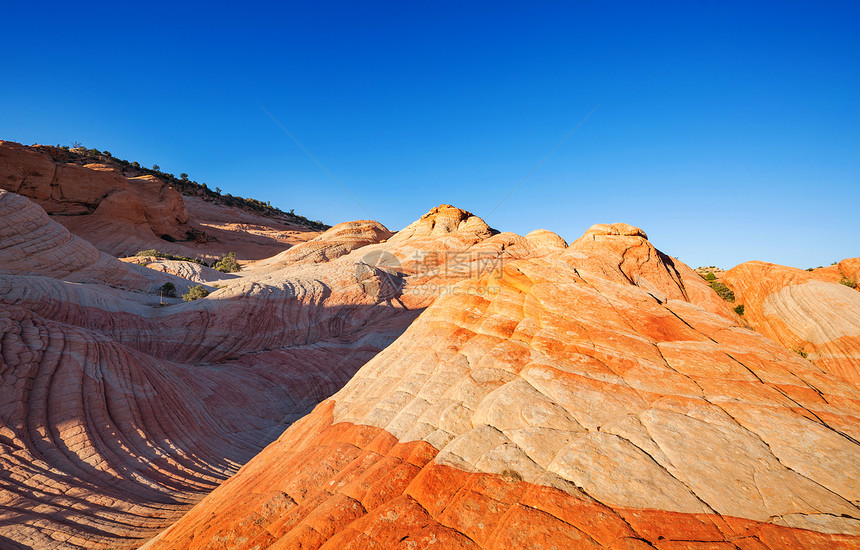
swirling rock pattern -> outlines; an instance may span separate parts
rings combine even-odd
[[[270,271],[290,265],[306,263],[318,263],[325,262],[338,258],[367,245],[378,243],[387,239],[393,235],[388,229],[378,222],[365,220],[338,224],[313,239],[299,244],[273,257],[257,262],[257,269],[266,268]]]
[[[435,545],[446,548],[857,548],[860,544],[860,427],[860,392],[845,380],[739,324],[739,318],[691,269],[654,249],[641,230],[622,224],[596,226],[569,247],[531,255],[521,252],[497,269],[454,283],[458,291],[439,297],[396,341],[362,367],[347,385],[284,434],[145,548],[422,548]],[[464,235],[450,235],[451,227],[463,231],[469,216],[446,211],[444,241],[487,242],[500,235],[484,234],[474,219]],[[421,240],[438,225],[421,220],[409,237]],[[505,249],[527,246],[513,237],[501,237]],[[397,235],[385,243],[403,246]]]
[[[143,266],[151,270],[171,274],[189,281],[202,284],[216,283],[231,279],[235,279],[237,275],[222,272],[207,266],[195,262],[175,260],[168,260],[150,256],[134,256],[132,257],[120,258],[120,261],[130,264]]]
[[[376,222],[352,222],[227,279],[205,299],[162,307],[153,291],[165,281],[192,281],[118,261],[64,230],[33,203],[11,192],[0,195],[0,548],[134,548],[151,538],[145,548],[373,548],[439,546],[449,548],[855,548],[860,545],[859,392],[846,368],[804,359],[781,344],[741,326],[741,319],[690,268],[654,249],[643,231],[625,224],[597,224],[571,245],[551,232],[499,233],[468,212],[443,204],[393,236]],[[735,291],[750,305],[750,321],[771,324],[798,308],[785,305],[785,294],[813,316],[804,341],[825,347],[853,333],[853,298],[816,274],[740,271]],[[742,280],[778,280],[761,297]],[[831,285],[814,296],[783,290],[810,284]],[[187,277],[204,281],[204,271]]]
[[[744,317],[756,330],[813,361],[819,367],[839,376],[860,389],[860,292],[838,281],[858,281],[860,258],[845,259],[837,265],[811,272],[762,262],[748,262],[735,267],[725,274],[724,279],[735,293],[737,301],[744,305]]]
[[[169,525],[293,422],[344,385],[359,367],[395,339],[417,314],[403,305],[368,295],[363,288],[378,277],[357,278],[355,262],[304,265],[289,272],[268,273],[263,283],[252,278],[223,279],[228,284],[202,300],[162,307],[153,292],[162,282],[184,279],[115,260],[70,234],[30,200],[0,190],[0,464],[0,547],[55,548],[132,548]]]

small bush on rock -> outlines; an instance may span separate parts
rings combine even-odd
[[[200,260],[188,257],[175,255],[166,253],[153,249],[138,251],[134,256],[141,257],[152,257],[160,259],[191,262],[206,266],[206,264]]]
[[[201,285],[197,285],[189,289],[187,293],[182,296],[183,301],[190,302],[199,299],[204,298],[209,295],[209,291]]]
[[[710,286],[720,297],[729,302],[735,302],[735,296],[732,290],[728,288],[725,284],[717,282],[713,282]]]
[[[240,272],[241,268],[236,259],[236,252],[230,252],[227,254],[222,256],[219,260],[214,263],[212,267],[217,270],[226,273]]]
[[[169,297],[176,297],[175,289],[175,285],[170,282],[165,282],[159,289],[162,296]]]

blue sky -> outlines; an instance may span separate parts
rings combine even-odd
[[[328,223],[373,217],[396,231],[439,203],[451,203],[483,217],[492,227],[524,234],[536,228],[551,229],[571,242],[593,224],[622,221],[644,228],[657,248],[692,265],[732,266],[752,258],[805,268],[860,254],[860,32],[860,6],[849,2],[688,2],[668,3],[587,1],[510,3],[401,2],[381,3],[203,3],[178,7],[156,1],[135,6],[71,2],[4,5],[3,64],[0,68],[0,138],[27,143],[69,144],[74,141],[191,178],[230,193],[257,198]],[[592,115],[507,199],[498,204],[590,111]],[[291,132],[337,181],[308,157],[265,112]]]

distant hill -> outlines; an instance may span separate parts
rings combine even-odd
[[[131,256],[142,250],[154,249],[168,254],[210,261],[228,252],[236,252],[239,259],[256,260],[276,255],[294,244],[312,239],[330,226],[293,213],[283,211],[259,200],[222,194],[189,179],[142,167],[137,163],[115,158],[110,153],[92,149],[37,145],[27,146],[12,142],[0,141],[0,188],[25,196],[40,206],[55,220],[102,251],[115,256]]]
[[[292,211],[286,212],[263,201],[218,192],[209,188],[206,184],[191,180],[186,177],[177,177],[173,174],[164,172],[159,169],[148,168],[135,161],[129,161],[115,157],[108,151],[100,151],[94,148],[60,146],[34,145],[33,147],[46,152],[57,162],[74,163],[83,166],[87,164],[100,163],[114,167],[127,177],[136,177],[146,175],[155,176],[176,189],[184,195],[198,197],[217,204],[235,207],[268,217],[301,225],[317,231],[323,231],[332,227],[319,220],[313,221]]]

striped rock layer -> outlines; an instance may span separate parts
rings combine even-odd
[[[163,306],[156,291],[162,283],[190,280],[117,261],[70,234],[23,196],[0,193],[0,548],[135,548],[152,537],[146,548],[492,547],[499,548],[853,548],[860,542],[858,452],[860,395],[846,373],[827,362],[811,361],[752,330],[691,269],[654,249],[643,231],[625,224],[597,225],[569,247],[559,236],[541,230],[524,236],[496,232],[470,213],[443,204],[395,235],[373,222],[353,222],[332,228],[328,236],[223,280],[206,299]],[[831,299],[821,323],[851,314]]]
[[[177,276],[118,261],[71,234],[27,198],[0,190],[0,548],[134,548],[172,523],[311,408],[343,386],[361,365],[396,338],[418,313],[399,304],[377,300],[366,293],[362,285],[378,284],[378,275],[369,273],[359,282],[354,264],[316,266],[265,276],[265,282],[241,277],[225,278],[208,298],[187,303],[160,297],[159,286],[171,281],[181,294],[194,283]]]
[[[830,267],[808,271],[761,262],[746,262],[726,272],[725,281],[733,290],[739,303],[744,304],[744,317],[756,330],[789,348],[830,372],[837,374],[860,389],[860,286],[860,258],[850,258]]]
[[[656,250],[641,230],[624,224],[597,225],[568,247],[542,234],[528,238],[483,231],[472,217],[443,208],[382,243],[365,248],[390,247],[399,271],[411,277],[402,294],[432,287],[428,266],[442,274],[439,259],[461,247],[472,252],[502,248],[504,263],[446,285],[405,332],[361,368],[343,388],[295,424],[176,523],[145,545],[146,550],[168,548],[661,548],[860,548],[860,393],[840,369],[809,360],[749,327],[690,268]],[[421,246],[441,224],[434,253]],[[835,300],[829,315],[848,315]]]

